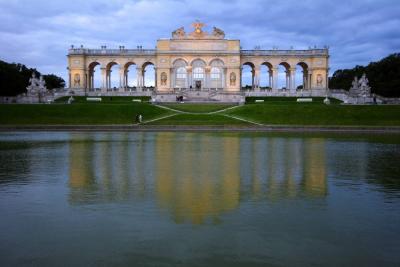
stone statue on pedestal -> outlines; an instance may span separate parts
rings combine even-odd
[[[371,97],[371,88],[368,83],[369,83],[368,78],[367,79],[365,72],[359,80],[357,77],[354,77],[354,79],[352,83],[352,87],[350,88],[349,95],[353,97]]]
[[[355,75],[353,82],[352,80],[352,86],[349,91],[349,95],[355,97],[357,97],[359,94],[359,84],[358,79]]]
[[[26,95],[32,99],[36,99],[37,96],[37,100],[33,100],[30,102],[34,102],[36,101],[40,103],[45,97],[48,92],[45,81],[41,75],[38,79],[33,71],[32,76],[29,80],[29,84],[27,88],[27,93]]]
[[[35,73],[33,71],[32,76],[29,80],[29,84],[27,88],[26,87],[28,96],[29,95],[33,95],[38,93],[39,89],[39,82],[40,82],[38,78],[37,78]]]
[[[367,78],[365,73],[364,73],[358,82],[359,90],[359,96],[366,97],[371,97],[371,88],[368,83],[369,83],[368,78]]]

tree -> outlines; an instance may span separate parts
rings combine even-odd
[[[65,83],[64,79],[53,74],[48,74],[50,75],[43,75],[43,77],[46,83],[46,87],[50,90],[57,88],[63,88],[65,87]]]
[[[372,94],[373,93],[388,97],[400,97],[400,53],[395,53],[377,62],[372,62],[365,67],[363,66],[357,66],[352,69],[339,70],[335,71],[329,82],[332,89],[342,89],[349,90],[351,86],[351,83],[355,76],[359,77],[365,72],[367,76],[371,87]]]
[[[15,96],[22,93],[26,92],[26,88],[29,84],[29,80],[31,77],[33,72],[38,76],[42,75],[36,69],[32,68],[27,68],[24,64],[8,63],[0,60],[0,96]],[[48,89],[59,88],[63,88],[65,85],[65,81],[61,78],[53,74],[49,75],[43,75]]]

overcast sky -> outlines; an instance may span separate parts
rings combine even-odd
[[[338,68],[348,68],[377,60],[391,53],[400,52],[400,0],[348,0],[344,1],[304,0],[231,0],[227,1],[215,0],[210,1],[190,0],[146,0],[140,1],[118,0],[96,0],[91,1],[75,0],[0,0],[0,59],[9,62],[18,62],[37,69],[43,73],[53,73],[66,79],[67,51],[71,44],[94,48],[106,45],[110,48],[117,48],[120,44],[132,49],[141,44],[144,48],[154,48],[158,38],[170,37],[170,32],[183,25],[187,30],[191,30],[190,25],[196,18],[207,24],[206,30],[214,26],[224,30],[227,38],[240,39],[243,49],[251,49],[258,45],[265,50],[276,46],[280,49],[287,49],[292,46],[296,49],[303,49],[316,45],[320,47],[329,44],[331,57],[331,74]]]

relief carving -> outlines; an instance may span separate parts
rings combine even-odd
[[[161,85],[165,86],[166,84],[167,86],[167,74],[164,72],[162,72],[161,75]]]
[[[236,82],[236,74],[233,72],[231,72],[230,75],[230,86],[235,86]]]
[[[80,86],[80,74],[75,74],[74,77],[74,86]]]

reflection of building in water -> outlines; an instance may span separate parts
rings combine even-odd
[[[158,199],[161,205],[166,208],[171,210],[175,221],[180,222],[188,220],[196,224],[202,223],[208,218],[218,221],[218,216],[223,212],[237,208],[239,204],[239,189],[240,183],[238,150],[239,152],[239,139],[236,137],[217,138],[202,134],[183,134],[177,143],[175,133],[160,133],[157,138],[156,151],[156,178],[157,182],[156,187]]]
[[[323,197],[327,194],[325,152],[326,146],[323,139],[259,137],[236,134],[226,135],[216,135],[188,133],[98,133],[94,134],[72,134],[70,145],[70,203],[85,203],[115,201],[133,199],[155,199],[159,206],[171,213],[176,222],[188,222],[200,224],[210,220],[217,223],[222,213],[239,208],[240,201],[259,200],[277,201],[284,198]]]
[[[271,199],[277,199],[282,198],[295,197],[300,194],[310,196],[325,196],[327,192],[325,155],[325,143],[320,139],[271,138],[248,138],[242,137],[240,143],[240,156],[242,188],[250,189],[242,191],[253,199],[260,199],[264,197]]]
[[[71,190],[70,200],[74,203],[98,201],[120,200],[130,198],[144,198],[146,193],[146,182],[151,181],[150,176],[152,168],[153,152],[154,148],[152,143],[143,141],[144,134],[136,134],[133,136],[127,133],[90,133],[80,134],[76,133],[71,135],[70,150],[70,177],[69,181]]]

